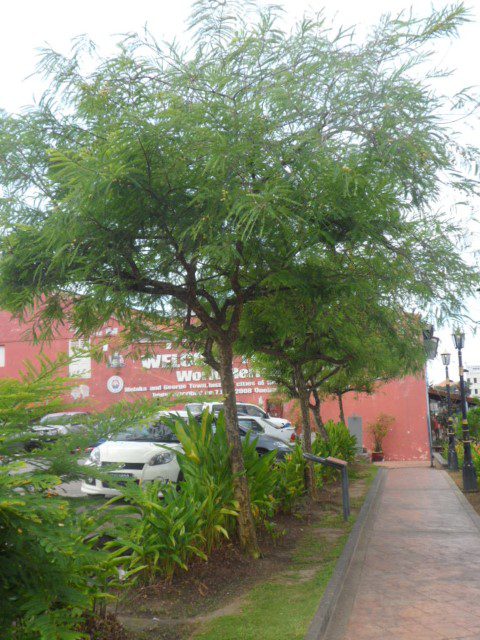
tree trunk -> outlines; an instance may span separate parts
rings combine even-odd
[[[313,386],[312,392],[314,399],[314,404],[309,403],[309,407],[313,414],[316,426],[321,437],[326,441],[330,440],[329,439],[328,433],[325,427],[322,419],[320,410],[321,408],[321,402],[318,394],[318,390]]]
[[[343,406],[343,394],[339,393],[337,395],[339,407],[339,411],[340,421],[341,422],[345,425],[346,424]]]
[[[295,379],[300,405],[302,418],[303,440],[303,449],[305,453],[312,453],[312,438],[310,425],[309,406],[309,393],[303,373],[301,365],[293,365]],[[306,469],[306,474],[305,478],[307,493],[312,500],[316,495],[315,485],[315,479],[313,462],[307,460]]]
[[[245,469],[238,420],[232,362],[233,356],[232,346],[227,342],[218,342],[220,367],[219,373],[223,392],[225,399],[224,403],[227,440],[231,448],[230,461],[234,485],[234,497],[238,504],[238,532],[241,549],[246,553],[257,558],[260,554],[254,521],[251,510],[250,494]]]

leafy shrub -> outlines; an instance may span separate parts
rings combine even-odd
[[[467,416],[468,424],[471,437],[477,442],[480,438],[480,407],[474,407],[469,410]]]
[[[53,477],[45,476],[36,478],[23,473],[21,478],[10,476],[5,468],[0,469],[0,509],[1,535],[0,572],[2,579],[0,584],[2,637],[23,640],[29,639],[55,640],[63,638],[70,640],[81,636],[74,631],[84,611],[92,611],[96,599],[102,596],[95,574],[100,573],[103,558],[101,553],[93,550],[84,544],[76,519],[67,502],[54,498],[48,499],[48,490],[53,488],[59,481]]]
[[[476,470],[478,476],[480,477],[480,445],[472,442],[471,446],[472,460]],[[459,438],[456,444],[456,448],[459,466],[460,470],[462,468],[464,460],[464,453],[463,444]],[[448,445],[447,447],[447,456],[448,454]]]
[[[287,456],[285,460],[277,463],[275,475],[276,482],[274,494],[279,508],[286,512],[291,512],[295,503],[305,492],[305,462],[301,445],[297,442],[292,450],[291,454]]]
[[[374,452],[382,452],[383,441],[388,433],[388,431],[395,421],[395,417],[384,413],[380,413],[375,422],[369,424],[368,427],[374,439]]]
[[[121,493],[128,505],[118,505],[111,509],[111,505],[119,501],[119,498],[114,498],[106,504],[106,523],[111,523],[111,528],[105,527],[105,533],[113,539],[105,544],[105,549],[110,551],[117,565],[122,567],[123,577],[127,579],[141,572],[146,582],[151,583],[159,573],[170,580],[177,567],[187,570],[187,562],[194,556],[207,559],[203,549],[205,545],[203,512],[202,505],[186,492],[177,492],[175,487],[154,482],[141,486],[129,481]],[[159,498],[159,493],[163,493],[163,499]]]
[[[216,419],[216,425],[213,429],[213,416],[205,411],[200,423],[191,416],[187,423],[178,421],[171,425],[182,445],[184,451],[177,456],[184,480],[182,484],[185,490],[203,500],[209,494],[216,493],[216,504],[232,512],[237,506],[233,498],[233,485],[229,459],[230,449],[228,445],[223,411]],[[255,448],[255,437],[253,433],[243,440],[243,454],[247,479],[249,484],[252,512],[255,518],[260,521],[273,514],[275,502],[274,491],[276,481],[274,471],[275,451],[260,457]],[[224,527],[230,534],[235,528],[235,522],[230,518],[225,521]],[[215,492],[211,491],[214,486]]]
[[[336,423],[330,419],[325,425],[329,438],[325,440],[317,436],[312,444],[312,453],[320,457],[332,457],[341,459],[351,463],[355,459],[356,443],[356,438],[350,434],[347,427],[342,422]],[[322,482],[330,481],[338,477],[339,472],[335,469],[317,464],[315,466],[315,473],[317,486],[321,486]]]
[[[350,434],[347,427],[342,422],[334,423],[331,419],[324,425],[328,434],[328,440],[324,440],[318,437],[312,442],[312,452],[316,455],[322,457],[335,457],[350,462],[354,461],[356,448],[356,438]]]
[[[243,443],[243,453],[249,487],[252,510],[253,517],[259,522],[265,523],[266,519],[273,516],[278,507],[278,502],[275,496],[275,491],[278,481],[278,470],[276,464],[276,452],[272,451],[260,457],[255,447],[256,441],[253,435],[248,434]]]
[[[67,502],[53,496],[56,487],[62,480],[49,465],[49,459],[45,455],[43,460],[49,470],[27,468],[21,459],[30,421],[46,413],[63,408],[61,398],[68,387],[56,376],[60,365],[41,358],[38,366],[29,365],[19,380],[0,379],[0,565],[0,590],[2,638],[16,640],[72,640],[82,637],[77,628],[84,612],[91,612],[96,602],[105,597],[102,587],[107,581],[108,564],[106,555],[86,544],[81,522]]]
[[[223,416],[219,416],[214,430],[212,416],[206,412],[200,423],[192,417],[187,421],[170,420],[169,424],[181,443],[184,451],[177,454],[182,476],[180,488],[155,482],[140,486],[130,482],[120,489],[127,505],[119,504],[120,498],[115,498],[105,505],[105,531],[112,539],[104,546],[111,554],[113,563],[121,567],[125,578],[140,578],[151,583],[158,575],[170,579],[178,568],[187,570],[189,562],[195,557],[204,559],[221,540],[229,537],[236,529],[237,506],[233,496],[233,484],[229,461],[229,450]],[[274,453],[259,457],[253,438],[247,437],[243,442],[245,466],[251,494],[252,511],[257,521],[264,522],[273,515],[277,507],[275,492],[277,477],[273,461]]]
[[[472,461],[475,467],[478,476],[480,477],[480,444],[471,442]],[[455,449],[456,449],[459,467],[461,469],[463,465],[464,461],[464,453],[463,444],[460,438],[457,439]],[[443,456],[448,460],[448,443],[444,443]]]
[[[184,448],[177,456],[183,478],[181,485],[182,492],[194,497],[204,510],[205,531],[204,532],[206,549],[209,553],[221,537],[232,535],[235,529],[237,505],[233,496],[233,485],[229,459],[230,450],[227,441],[224,419],[219,417],[215,430],[213,426],[213,416],[205,411],[200,423],[191,416],[187,422],[177,420],[169,423]]]

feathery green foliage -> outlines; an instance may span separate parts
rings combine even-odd
[[[429,44],[438,37],[455,35],[468,14],[460,4],[419,19],[409,17],[385,18],[364,42],[356,42],[348,31],[334,32],[322,16],[300,21],[290,33],[280,27],[276,7],[245,13],[239,0],[198,0],[191,20],[192,47],[159,44],[151,34],[125,36],[114,56],[83,66],[84,56],[92,56],[92,43],[78,41],[69,57],[47,49],[40,70],[50,80],[50,88],[37,105],[19,116],[0,114],[0,166],[2,236],[0,266],[0,305],[18,314],[33,312],[39,334],[48,335],[52,322],[64,317],[86,336],[115,314],[131,339],[167,323],[180,340],[199,340],[207,363],[219,371],[226,403],[226,424],[243,547],[255,555],[257,551],[238,435],[232,369],[232,351],[238,338],[244,305],[278,292],[296,293],[305,282],[317,282],[320,302],[334,291],[346,291],[369,304],[368,282],[382,283],[375,294],[386,307],[424,310],[445,317],[463,312],[459,292],[466,296],[478,287],[478,274],[463,260],[463,238],[456,222],[437,209],[441,188],[445,183],[463,198],[478,189],[469,172],[479,158],[476,149],[459,145],[444,114],[452,110],[447,97],[435,93],[426,75],[415,81],[413,71],[428,63]]]
[[[61,480],[49,463],[48,457],[43,457],[41,465],[26,467],[23,450],[31,420],[51,411],[61,409],[68,386],[58,375],[61,364],[41,359],[38,366],[29,364],[19,380],[0,379],[0,576],[1,625],[3,637],[10,640],[80,640],[81,634],[77,631],[83,612],[92,611],[96,602],[106,596],[102,588],[111,572],[105,555],[92,549],[85,541],[85,530],[69,504],[54,495]]]

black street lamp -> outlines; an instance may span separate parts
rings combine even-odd
[[[423,330],[423,342],[426,355],[428,360],[432,360],[436,358],[438,348],[439,338],[434,336],[434,329],[433,325],[428,325]],[[433,453],[433,446],[431,422],[430,407],[428,373],[428,368],[426,364],[425,369],[426,397],[427,409],[427,422],[429,443],[430,455],[430,465],[433,469],[434,464]]]
[[[458,329],[453,334],[453,340],[458,353],[460,387],[462,419],[462,435],[464,454],[464,459],[462,472],[463,474],[463,488],[465,492],[474,492],[478,491],[478,484],[476,471],[472,461],[471,446],[470,436],[467,418],[466,399],[465,392],[464,373],[462,357],[462,350],[464,346],[465,338],[465,334]]]
[[[458,471],[458,458],[455,446],[455,435],[453,423],[451,397],[450,382],[449,375],[450,353],[441,353],[442,362],[445,366],[446,378],[447,402],[447,424],[449,444],[448,453],[448,468],[454,471]]]

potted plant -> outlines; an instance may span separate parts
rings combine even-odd
[[[383,413],[378,416],[377,420],[369,425],[369,428],[374,440],[374,448],[371,456],[372,462],[376,462],[383,461],[384,457],[383,448],[383,441],[395,420],[394,417]]]

